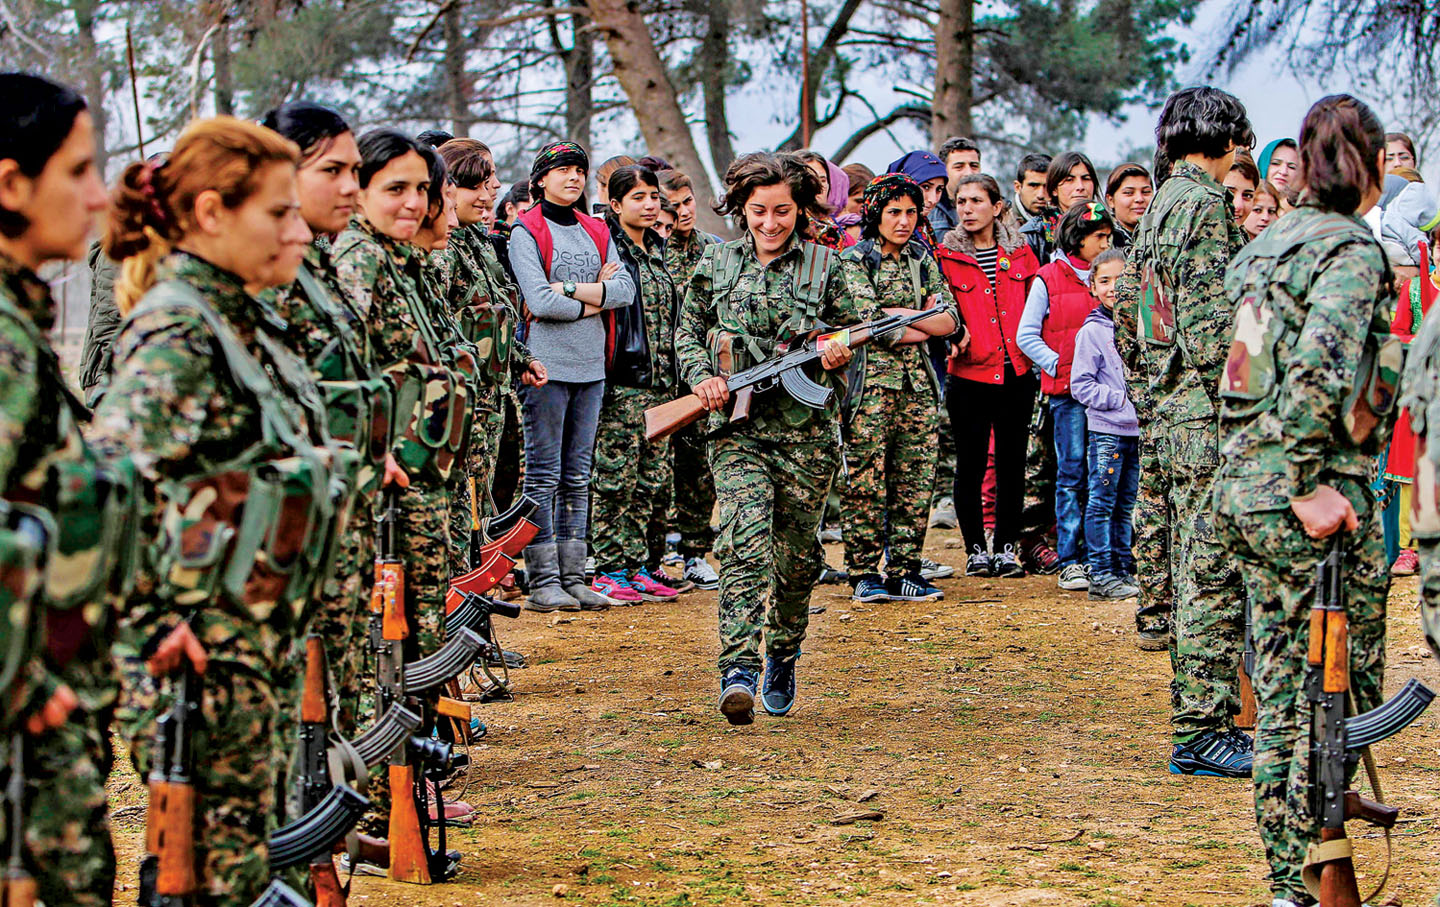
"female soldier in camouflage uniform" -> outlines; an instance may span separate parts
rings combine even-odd
[[[341,706],[337,721],[342,735],[354,737],[369,593],[373,582],[374,510],[387,448],[381,444],[377,463],[371,433],[373,419],[388,422],[389,405],[374,368],[364,323],[344,295],[330,257],[329,240],[343,230],[355,208],[361,159],[352,131],[336,111],[311,102],[291,102],[267,112],[262,123],[299,145],[302,157],[297,179],[301,213],[316,239],[306,249],[296,282],[266,294],[288,326],[287,336],[296,354],[305,361],[327,400],[330,434],[358,449],[364,459],[356,485],[357,492],[333,573],[326,584],[309,629],[325,638],[328,662]]]
[[[0,489],[5,515],[0,520],[0,555],[4,562],[0,628],[5,670],[0,686],[6,704],[0,746],[0,766],[12,771],[19,755],[25,781],[23,831],[12,827],[8,809],[2,819],[7,847],[12,835],[23,834],[22,864],[35,878],[40,898],[51,904],[109,905],[116,871],[103,787],[111,763],[109,719],[118,686],[109,657],[110,609],[103,600],[74,602],[62,609],[38,574],[39,552],[10,505],[31,505],[52,512],[58,525],[57,500],[46,491],[52,467],[67,468],[90,460],[77,428],[81,408],[68,390],[47,335],[54,322],[55,301],[36,271],[45,262],[81,259],[94,216],[105,207],[104,187],[94,165],[95,143],[92,121],[83,99],[68,88],[31,74],[0,73]],[[23,754],[10,750],[18,742]]]
[[[660,572],[668,512],[672,496],[671,450],[667,439],[648,444],[637,427],[643,425],[644,410],[672,399],[675,382],[674,353],[675,286],[664,262],[664,244],[652,228],[660,207],[660,184],[653,171],[634,165],[614,169],[607,185],[611,213],[606,219],[617,249],[637,288],[635,299],[616,319],[616,352],[606,371],[606,385],[597,428],[592,475],[592,542],[596,563],[595,588],[621,604],[674,600],[679,593]]]
[[[751,723],[759,670],[762,621],[768,630],[764,706],[772,714],[786,714],[794,701],[795,665],[808,621],[808,603],[819,567],[815,534],[826,496],[838,466],[838,393],[824,412],[812,410],[779,391],[755,399],[749,420],[730,425],[719,411],[730,398],[724,376],[773,355],[779,343],[801,337],[822,325],[848,325],[875,309],[874,294],[867,282],[850,285],[838,256],[801,240],[807,226],[805,212],[815,206],[819,185],[811,170],[791,158],[757,152],[741,157],[727,170],[725,197],[716,210],[743,219],[748,229],[743,239],[707,247],[686,292],[675,336],[681,377],[712,413],[709,457],[720,505],[720,631],[721,711],[733,725]],[[847,345],[833,339],[823,347],[822,366],[832,372],[845,368],[852,356]]]
[[[1397,352],[1387,343],[1393,300],[1392,281],[1384,254],[1361,216],[1378,201],[1385,158],[1385,133],[1379,121],[1364,104],[1345,94],[1319,100],[1305,116],[1300,147],[1307,187],[1300,207],[1246,248],[1230,267],[1225,286],[1236,308],[1232,347],[1220,382],[1222,462],[1214,493],[1216,529],[1243,571],[1250,598],[1257,655],[1253,677],[1258,710],[1253,766],[1257,822],[1270,864],[1270,883],[1276,906],[1311,903],[1300,876],[1307,845],[1317,839],[1318,821],[1307,805],[1309,715],[1303,686],[1315,574],[1336,532],[1341,533],[1348,615],[1351,689],[1359,712],[1381,704],[1388,574],[1370,474],[1388,435],[1388,408],[1379,413],[1351,400],[1393,399],[1393,378],[1386,390],[1383,365]]]
[[[199,905],[248,905],[268,884],[267,833],[274,806],[273,721],[289,688],[287,656],[302,611],[316,590],[329,523],[329,453],[314,446],[324,439],[324,407],[304,365],[284,348],[282,320],[245,290],[293,281],[311,235],[299,213],[296,182],[297,147],[268,129],[226,117],[192,123],[164,165],[133,164],[125,170],[113,196],[105,251],[124,262],[116,300],[127,318],[116,342],[112,384],[95,415],[93,441],[105,451],[130,453],[152,496],[151,529],[157,536],[143,584],[128,606],[127,618],[139,634],[150,636],[150,671],[163,678],[181,667],[204,674],[203,723],[194,733]],[[144,733],[132,742],[141,776],[158,756]],[[289,564],[294,571],[283,575],[273,566]]]
[[[925,200],[920,185],[906,174],[890,173],[875,179],[865,190],[861,216],[861,241],[843,253],[849,283],[869,282],[886,312],[902,314],[934,306],[938,316],[912,326],[901,334],[883,336],[865,350],[858,395],[847,433],[848,476],[842,498],[847,571],[855,587],[854,598],[860,601],[922,601],[942,598],[944,593],[921,576],[921,554],[927,527],[929,496],[934,480],[940,393],[923,344],[930,336],[945,336],[957,330],[954,299],[934,257],[915,232]],[[880,555],[888,550],[885,579],[879,575]]]
[[[544,385],[545,369],[514,336],[518,320],[518,291],[506,274],[480,219],[493,203],[498,182],[489,148],[477,140],[461,138],[447,142],[439,148],[454,187],[458,227],[451,231],[444,254],[449,263],[450,277],[445,302],[466,340],[477,347],[480,379],[476,388],[475,417],[466,465],[467,481],[463,483],[463,506],[452,508],[452,543],[458,556],[457,572],[468,562],[466,542],[472,526],[469,497],[473,486],[475,514],[483,519],[495,514],[491,491],[504,423],[504,397],[511,392],[512,378],[519,378],[529,385]]]

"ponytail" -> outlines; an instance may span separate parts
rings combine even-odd
[[[1378,161],[1385,148],[1385,134],[1382,124],[1371,109],[1353,96],[1342,94],[1328,96],[1315,103],[1307,114],[1300,133],[1299,152],[1304,188],[1302,201],[1338,213],[1349,215],[1356,213],[1368,188],[1382,185]]]
[[[180,137],[167,159],[132,163],[123,172],[111,196],[108,223],[102,247],[107,255],[123,264],[115,289],[117,308],[126,315],[155,282],[155,266],[194,228],[193,211],[197,198],[206,191],[217,192],[226,208],[239,208],[256,190],[266,166],[275,162],[296,166],[301,156],[296,144],[265,127],[230,117],[217,117],[193,122]]]

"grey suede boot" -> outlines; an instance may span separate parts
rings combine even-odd
[[[558,542],[560,582],[565,594],[578,601],[583,610],[603,610],[609,608],[613,603],[611,599],[593,590],[585,580],[585,562],[587,554],[587,543],[582,540],[562,540]]]
[[[557,546],[555,541],[530,545],[524,549],[524,559],[529,591],[525,607],[529,610],[539,612],[552,612],[557,610],[580,611],[581,604],[565,592],[561,586],[558,562]]]

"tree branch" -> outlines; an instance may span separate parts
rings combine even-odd
[[[930,108],[917,105],[905,104],[897,107],[889,113],[858,129],[841,144],[831,159],[837,161],[842,160],[850,155],[861,144],[875,134],[905,119],[913,119],[928,123],[931,113]]]

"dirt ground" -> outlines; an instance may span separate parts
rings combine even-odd
[[[528,654],[532,667],[513,673],[516,701],[476,707],[490,732],[475,748],[463,795],[478,811],[474,828],[452,832],[451,845],[465,852],[460,875],[453,883],[424,888],[358,878],[351,905],[538,905],[576,901],[591,905],[874,904],[1016,905],[1269,905],[1248,783],[1167,775],[1169,665],[1165,653],[1142,652],[1133,644],[1133,603],[1108,604],[1057,590],[1052,577],[986,581],[959,577],[939,582],[948,598],[936,604],[852,604],[847,586],[817,588],[795,710],[786,719],[759,715],[752,727],[730,728],[717,713],[715,593],[694,593],[675,603],[556,617],[530,614],[500,627],[503,643]],[[1440,887],[1440,708],[1376,750],[1388,799],[1401,807],[1389,895],[1408,905],[1428,905]],[[1388,690],[1415,676],[1440,689],[1440,665],[1425,651],[1416,626],[1414,580],[1400,580],[1391,598]],[[144,814],[132,807],[116,821],[124,874],[116,903],[131,903]],[[1379,877],[1384,842],[1354,825],[1362,889]],[[954,533],[932,532],[930,557],[959,566],[962,551],[943,545]],[[134,778],[117,775],[113,785],[121,802],[141,802]]]

